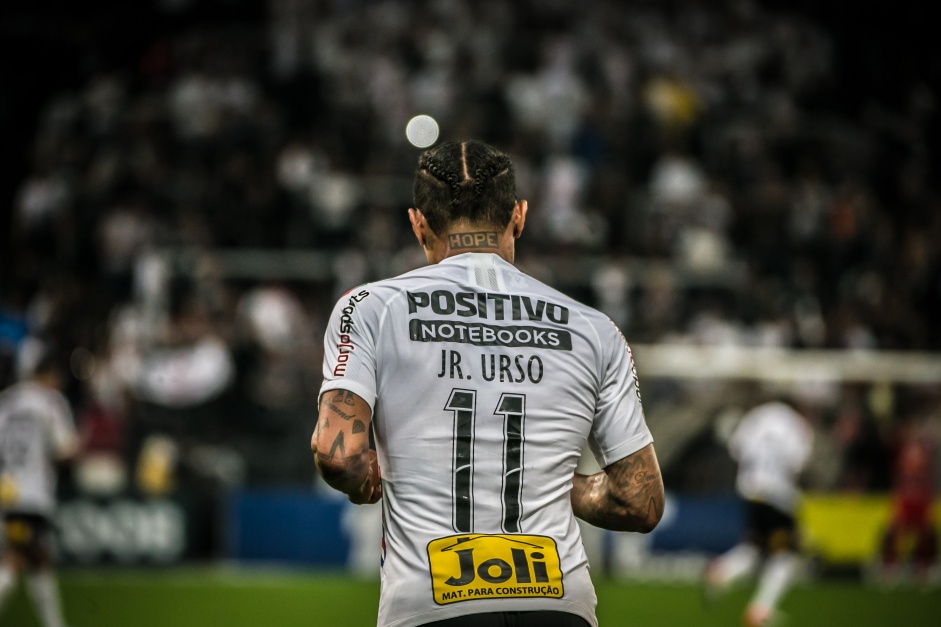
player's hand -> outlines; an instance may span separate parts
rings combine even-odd
[[[369,457],[369,471],[365,480],[358,490],[348,494],[349,500],[355,504],[372,504],[377,502],[382,498],[381,475],[376,450],[369,449],[368,453]]]

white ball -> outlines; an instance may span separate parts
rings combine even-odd
[[[430,116],[422,114],[414,117],[409,121],[406,127],[406,136],[409,142],[414,146],[418,148],[426,148],[432,145],[437,141],[439,134],[439,126],[435,119]]]

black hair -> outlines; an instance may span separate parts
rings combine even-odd
[[[459,220],[504,229],[509,223],[516,200],[515,174],[512,163],[507,155],[488,144],[478,141],[443,143],[422,153],[419,158],[413,186],[413,199],[415,208],[420,210],[427,220],[430,228],[438,235],[445,233],[450,225]]]

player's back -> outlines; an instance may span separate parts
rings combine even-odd
[[[798,494],[797,478],[807,462],[812,450],[813,432],[806,420],[793,408],[783,402],[769,402],[758,406],[746,413],[733,436],[730,450],[739,463],[737,488],[744,496],[769,502],[786,511],[794,508]]]
[[[414,483],[415,495],[396,490],[397,497],[415,496],[416,518],[429,515],[428,532],[442,530],[441,511],[428,512],[428,502],[447,503],[451,510],[445,522],[457,532],[516,533],[551,501],[567,497],[567,484],[589,432],[594,409],[601,349],[596,339],[578,336],[595,331],[567,299],[519,273],[503,273],[503,282],[485,269],[485,278],[478,282],[479,262],[497,259],[485,254],[471,270],[473,280],[464,265],[442,263],[388,284],[401,295],[389,308],[388,331],[380,345],[376,434],[386,453],[387,480],[396,485],[400,476]],[[521,490],[529,472],[540,481]],[[429,477],[429,454],[435,458],[437,473]],[[519,285],[504,284],[518,278]]]
[[[525,275],[495,255],[467,254],[353,291],[338,307],[340,316],[347,315],[347,332],[337,338],[350,344],[336,351],[332,387],[372,395],[344,380],[357,352],[371,352],[376,374],[374,425],[383,483],[385,561],[380,619],[429,610],[438,606],[473,602],[474,610],[547,608],[546,598],[565,605],[593,598],[585,555],[569,500],[572,475],[587,439],[603,460],[620,460],[619,447],[650,442],[634,386],[605,387],[613,370],[631,368],[630,355],[617,329],[606,317]],[[617,428],[606,419],[615,413],[626,419]],[[503,603],[486,608],[487,601],[500,598]],[[459,606],[450,615],[463,613]]]

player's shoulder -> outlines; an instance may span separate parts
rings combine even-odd
[[[10,386],[1,390],[0,391],[0,415],[5,411],[5,408],[9,406],[13,397],[14,386]]]
[[[613,355],[625,349],[630,354],[630,347],[625,335],[612,318],[607,314],[596,308],[581,301],[514,267],[514,272],[508,274],[506,281],[508,289],[515,293],[528,294],[546,302],[551,302],[556,306],[564,308],[565,312],[564,318],[569,329],[585,338],[587,342],[583,344],[601,355]]]
[[[334,309],[335,315],[344,316],[356,315],[360,317],[371,315],[378,315],[394,300],[405,295],[407,291],[430,280],[424,267],[409,272],[392,277],[364,283],[348,289],[341,294],[336,303]]]
[[[529,292],[543,299],[565,307],[571,312],[570,318],[577,318],[595,325],[602,325],[606,327],[616,327],[610,317],[594,307],[587,304],[532,276],[515,267],[513,272],[507,280],[508,288],[515,292]]]
[[[385,304],[397,294],[402,292],[408,288],[409,282],[405,274],[398,276],[364,283],[348,289],[337,299],[337,308],[356,307],[374,307],[379,304]]]
[[[66,396],[61,391],[40,385],[36,383],[32,383],[30,389],[30,393],[34,395],[35,402],[39,403],[52,410],[64,413],[69,413],[72,409],[70,403]]]
[[[363,284],[349,290],[341,297],[340,302],[345,302],[351,299],[359,303],[367,302],[374,307],[378,305],[384,306],[397,297],[404,296],[407,292],[421,289],[435,285],[441,285],[443,281],[447,281],[447,268],[439,265],[429,265],[416,268],[400,274]]]
[[[805,418],[790,404],[781,400],[772,400],[761,404],[750,410],[746,416],[767,424],[782,429],[786,429],[794,431],[809,431],[810,427]]]
[[[617,324],[609,315],[594,307],[556,290],[551,288],[565,305],[571,309],[573,324],[585,324],[593,328],[599,337],[618,345],[617,340],[626,344],[628,343],[626,336]]]
[[[42,414],[52,410],[66,413],[70,411],[70,404],[66,397],[59,391],[45,387],[31,381],[21,381],[10,386],[0,394],[0,407],[9,406],[26,407],[37,410]]]
[[[30,381],[19,381],[5,388],[0,394],[0,404],[7,405],[28,403],[32,402],[35,403],[37,398],[42,398],[42,392],[40,387],[36,384]]]

